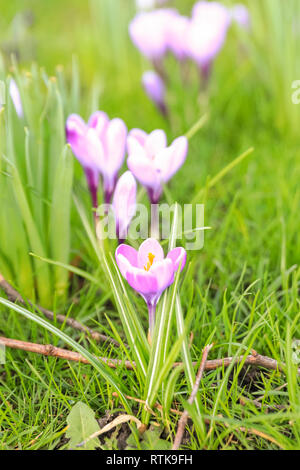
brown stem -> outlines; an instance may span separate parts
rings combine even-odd
[[[213,345],[208,345],[204,348],[201,362],[196,378],[195,383],[188,401],[189,404],[192,405],[196,397],[205,368],[209,352]],[[186,427],[189,415],[187,410],[184,411],[179,421],[177,431],[172,449],[173,450],[178,450],[181,444],[184,433],[185,427]]]
[[[56,320],[59,324],[65,324],[70,327],[79,331],[83,332],[97,342],[108,342],[114,345],[118,347],[121,345],[115,340],[105,335],[101,334],[86,326],[74,319],[60,314],[55,315],[52,311],[46,309],[40,306],[35,306],[29,301],[26,302],[18,292],[5,280],[0,273],[0,288],[6,293],[9,300],[13,302],[17,302],[23,305],[32,307],[35,311],[40,312],[47,318],[52,321]]]

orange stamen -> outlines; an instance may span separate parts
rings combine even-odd
[[[148,260],[147,265],[144,266],[144,269],[147,271],[149,271],[153,263],[155,257],[156,256],[151,253],[149,253],[148,256]]]

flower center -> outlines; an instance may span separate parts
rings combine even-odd
[[[147,265],[144,266],[144,269],[147,271],[149,271],[153,263],[155,257],[156,256],[151,253],[149,253],[148,256],[148,260]]]

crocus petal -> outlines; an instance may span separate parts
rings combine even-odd
[[[151,253],[154,257],[153,264],[160,261],[164,259],[164,254],[163,250],[161,246],[157,240],[153,238],[148,238],[150,239],[145,240],[141,245],[138,252],[138,267],[144,269],[144,267],[148,265],[147,264],[149,261],[149,254]]]
[[[164,183],[168,182],[173,176],[180,168],[183,164],[186,158],[188,150],[188,141],[186,137],[183,136],[176,139],[169,148],[163,150],[156,155],[155,162],[156,167],[158,170],[161,178]]]
[[[128,137],[136,139],[140,144],[142,146],[144,146],[148,135],[146,132],[140,129],[136,128],[134,128],[129,132]]]
[[[107,125],[109,123],[109,119],[106,113],[102,111],[97,111],[91,115],[88,122],[88,127],[94,128],[99,138],[102,139]]]
[[[225,41],[228,28],[231,22],[230,13],[228,9],[217,2],[199,1],[194,7],[192,15],[192,20],[186,34],[186,48],[188,55],[196,61],[200,67],[208,67],[211,62],[221,49]]]
[[[95,171],[100,171],[103,165],[103,159],[104,157],[102,145],[98,138],[94,129],[89,129],[81,118],[80,116],[72,114],[67,120],[66,127],[66,135],[67,141],[71,146],[73,153],[84,168],[89,168]]]
[[[131,267],[126,274],[126,279],[131,287],[141,294],[146,296],[150,301],[149,295],[156,296],[159,291],[158,282],[157,278],[152,274],[142,269]]]
[[[165,55],[167,48],[165,34],[166,16],[163,10],[156,10],[149,13],[139,13],[132,21],[129,26],[129,33],[132,40],[135,45],[141,52],[146,57],[151,60],[160,60]],[[154,30],[156,34],[152,34]]]
[[[110,173],[114,173],[118,172],[124,162],[126,146],[127,130],[125,123],[120,119],[116,118],[116,119],[111,120],[107,126],[105,138],[106,149],[105,149],[108,155],[107,160],[108,167]]]
[[[160,187],[160,181],[159,176],[151,160],[147,157],[142,155],[135,154],[129,156],[127,161],[127,165],[129,169],[140,183],[146,187],[146,188],[151,189],[156,192]]]
[[[146,140],[145,147],[147,153],[150,158],[151,158],[155,157],[158,152],[163,149],[166,148],[167,144],[167,138],[165,132],[162,130],[155,130],[149,134]]]
[[[158,290],[160,294],[168,287],[173,283],[174,279],[174,268],[172,260],[168,259],[164,259],[164,260],[153,263],[152,267],[151,267],[149,272],[156,278],[158,286]]]
[[[136,197],[137,187],[136,182],[131,172],[127,171],[119,179],[115,189],[113,201],[113,206],[116,222],[118,238],[122,240],[126,238],[129,225],[135,213],[136,209]]]
[[[141,156],[146,158],[147,156],[146,152],[144,148],[144,144],[141,143],[139,139],[135,138],[134,136],[130,134],[127,139],[127,148],[128,154],[129,156],[134,155],[141,155]]]
[[[115,255],[116,261],[121,272],[124,278],[126,275],[127,271],[133,267],[137,267],[138,252],[133,248],[130,246],[125,244],[121,244],[117,249]]]
[[[180,265],[181,267],[181,272],[184,268],[186,263],[186,256],[187,258],[186,252],[183,248],[179,247],[177,247],[169,252],[167,256],[167,258],[171,260],[173,264],[174,271],[175,273],[178,269]]]

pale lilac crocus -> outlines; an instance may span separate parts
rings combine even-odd
[[[98,111],[91,116],[87,125],[81,117],[75,114],[69,116],[66,125],[66,132],[67,142],[71,145],[72,151],[83,167],[86,175],[94,207],[98,206],[97,194],[100,174],[103,178],[104,198],[106,203],[109,203],[115,187],[119,171],[124,161],[125,155],[127,131],[125,124],[121,119],[114,119],[110,121],[106,113]]]
[[[101,169],[100,167],[100,163],[103,158],[103,149],[101,144],[94,129],[88,127],[81,117],[75,114],[73,114],[68,117],[66,124],[66,141],[69,143],[74,154],[83,168],[85,172],[88,185],[91,194],[92,202],[94,208],[98,208],[98,199],[97,195],[99,183],[99,178]]]
[[[142,79],[142,83],[145,91],[148,96],[154,103],[158,108],[163,115],[163,116],[167,116],[166,95],[166,89],[165,84],[162,78],[154,71],[148,71],[143,74]]]
[[[190,18],[180,15],[175,9],[174,11],[172,20],[167,23],[167,35],[166,37],[168,50],[175,56],[175,58],[181,62],[187,58],[186,42],[186,36],[188,29],[190,25]]]
[[[113,198],[113,202],[112,204],[115,218],[116,226],[116,231],[119,243],[123,241],[127,238],[127,234],[130,223],[135,214],[136,210],[136,200],[137,186],[136,181],[134,177],[130,171],[126,171],[119,179],[116,186]]]
[[[192,14],[192,19],[186,35],[186,49],[187,53],[198,65],[205,79],[209,77],[212,62],[222,48],[225,42],[227,36],[227,32],[231,22],[231,16],[229,10],[224,6],[217,2],[200,1],[194,6]]]
[[[126,125],[121,119],[117,118],[110,120],[105,112],[98,111],[91,115],[88,124],[89,128],[94,129],[102,146],[103,151],[101,155],[102,158],[100,162],[101,173],[103,177],[104,197],[106,203],[110,202],[116,183],[119,171],[124,162],[126,149],[127,129]]]
[[[168,147],[166,135],[163,130],[155,130],[149,134],[139,129],[133,129],[129,134],[127,141],[128,157],[127,163],[128,167],[138,181],[147,189],[150,200],[152,204],[158,204],[163,190],[163,185],[167,183],[180,168],[183,164],[186,158],[188,150],[188,141],[186,137],[182,136],[178,138]]]
[[[163,249],[157,240],[151,238],[144,241],[141,245],[138,251],[130,246],[123,244],[118,247],[115,254],[117,264],[120,270],[122,275],[133,289],[137,291],[144,299],[147,304],[149,315],[149,322],[150,338],[152,338],[155,324],[155,315],[157,303],[162,293],[166,289],[174,282],[175,274],[180,267],[182,271],[186,262],[186,251],[182,248],[176,248],[170,251],[165,259]]]
[[[247,30],[251,29],[250,28],[251,23],[249,11],[247,7],[245,5],[241,4],[236,4],[236,5],[232,7],[230,11],[231,13],[232,20],[236,22],[238,25]]]
[[[9,92],[13,103],[17,114],[19,118],[23,118],[24,116],[23,108],[19,89],[14,79],[10,80],[9,88]]]
[[[129,25],[129,33],[133,42],[143,55],[151,61],[160,75],[164,74],[162,67],[162,61],[168,50],[167,35],[167,24],[171,21],[174,14],[173,10],[167,9],[159,9],[148,12],[141,12],[136,15]]]

